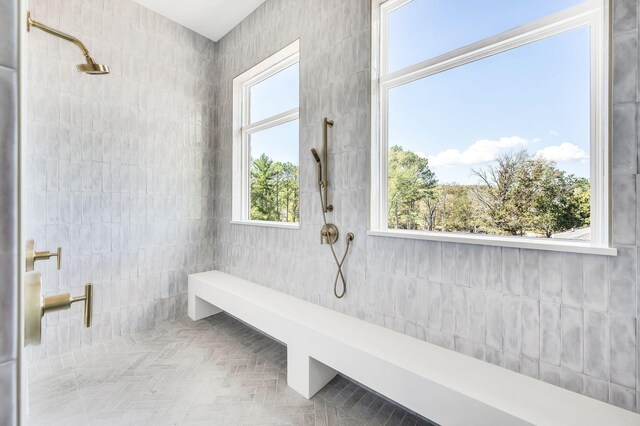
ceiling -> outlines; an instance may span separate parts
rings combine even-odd
[[[134,0],[139,4],[214,41],[218,41],[220,39],[266,0],[185,0],[181,1],[171,0]]]

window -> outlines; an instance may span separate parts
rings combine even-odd
[[[370,234],[578,252],[615,254],[610,247],[609,200],[608,4],[607,0],[536,0],[479,2],[434,0],[373,0],[372,174]]]
[[[232,198],[232,222],[285,227],[298,227],[299,218],[299,42],[296,41],[242,74],[233,80],[233,165]]]

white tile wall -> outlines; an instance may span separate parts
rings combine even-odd
[[[75,46],[33,29],[28,37],[28,132],[26,164],[26,237],[35,239],[38,250],[63,248],[62,271],[55,271],[54,261],[38,263],[37,269],[43,271],[46,295],[63,292],[80,293],[85,282],[94,282],[95,302],[93,326],[85,330],[81,324],[81,306],[45,316],[43,344],[28,351],[30,362],[57,355],[87,345],[152,327],[157,322],[185,315],[187,273],[213,269],[214,231],[212,219],[213,197],[213,75],[214,43],[128,0],[32,0],[29,5],[33,18],[79,37],[87,45],[95,60],[111,67],[110,76],[91,76],[78,73],[74,67],[84,59]]]
[[[370,1],[269,0],[217,44],[215,81],[217,93],[215,174],[216,268],[320,304],[632,410],[640,408],[638,316],[640,293],[637,288],[638,243],[640,239],[640,216],[638,212],[638,158],[637,113],[640,90],[638,83],[638,0],[614,0],[614,63],[613,236],[620,255],[614,258],[596,256],[367,237],[370,119]],[[297,231],[229,225],[231,206],[231,78],[297,38],[301,39],[301,229]],[[343,300],[333,299],[331,286],[334,268],[328,248],[317,243],[321,219],[314,181],[315,166],[308,149],[321,146],[323,116],[333,118],[336,124],[331,131],[330,200],[337,210],[330,216],[342,232],[353,231],[357,237],[346,265],[348,293]]]

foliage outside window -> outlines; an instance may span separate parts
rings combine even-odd
[[[556,0],[509,2],[468,2],[464,8],[457,2],[421,0],[374,0],[374,55],[371,231],[402,230],[402,236],[419,235],[446,240],[446,236],[478,242],[485,236],[493,243],[514,240],[569,244],[575,242],[594,247],[609,247],[608,182],[607,38],[605,28],[607,14],[606,1]]]
[[[285,226],[296,226],[299,221],[299,59],[298,41],[296,41],[234,79],[233,85],[234,95],[233,202],[233,222]]]

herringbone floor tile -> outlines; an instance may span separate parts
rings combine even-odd
[[[306,400],[286,386],[286,347],[223,313],[198,322],[185,319],[161,326],[156,329],[63,357],[56,370],[31,368],[29,386],[29,425],[246,425],[423,425],[430,424],[341,376],[335,378],[311,400]]]

